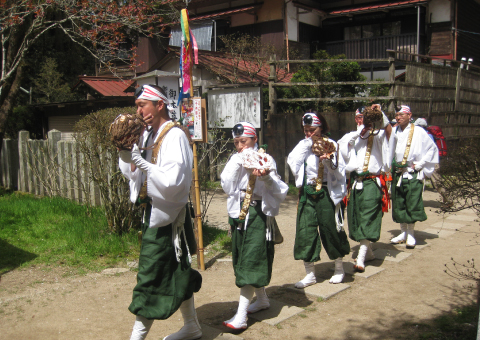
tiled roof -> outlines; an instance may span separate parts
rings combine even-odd
[[[226,79],[231,80],[235,80],[234,67],[233,68],[234,62],[231,57],[205,54],[199,54],[199,64],[200,64],[212,72]],[[270,68],[269,64],[264,64],[259,73],[255,75],[254,79],[252,80],[248,73],[249,71],[254,72],[256,68],[255,62],[241,61],[238,65],[238,73],[237,75],[238,83],[251,82],[260,82],[264,84],[268,83],[268,79],[270,72]],[[277,77],[279,82],[289,82],[293,75],[293,73],[289,74],[283,69],[277,69]]]
[[[74,89],[78,86],[83,83],[87,85],[96,91],[103,96],[110,97],[132,96],[135,94],[132,92],[125,92],[135,81],[130,79],[124,80],[114,77],[107,77],[85,76],[79,76],[79,82],[73,87]]]
[[[427,3],[429,0],[410,0],[406,1],[398,1],[389,3],[374,5],[360,7],[342,10],[333,11],[328,14],[333,15],[339,15],[352,14],[364,12],[379,11],[377,10],[390,9],[404,7],[415,5],[422,3]]]
[[[201,66],[220,77],[230,82],[234,82],[235,77],[234,70],[234,60],[226,54],[217,52],[198,51],[198,61]],[[264,64],[261,70],[255,76],[253,80],[251,78],[248,73],[248,70],[255,70],[255,63],[242,60],[238,65],[237,70],[237,79],[236,83],[256,82],[260,82],[264,84],[268,84],[268,79],[270,72],[270,68],[268,63]],[[277,68],[277,82],[289,82],[293,76],[293,73],[287,73],[286,70]],[[177,58],[179,58],[179,50],[174,51]]]

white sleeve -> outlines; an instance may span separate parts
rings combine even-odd
[[[258,181],[261,177],[257,178],[257,183],[261,183],[264,185],[264,189],[262,193],[262,210],[265,215],[270,216],[276,216],[279,212],[280,204],[285,198],[287,194],[288,190],[288,185],[283,182],[279,176],[276,171],[276,163],[274,163],[274,167],[266,177],[268,176],[268,178]]]
[[[221,174],[221,185],[226,194],[232,195],[237,189],[240,178],[240,174],[242,167],[242,159],[238,153],[234,153],[230,158],[224,168]]]
[[[342,153],[338,153],[338,161],[337,166],[334,170],[331,166],[331,162],[328,160],[327,171],[327,183],[330,196],[335,205],[336,205],[342,200],[345,195],[346,191],[345,163],[341,154]],[[333,140],[329,140],[335,143],[337,149],[338,146]],[[336,159],[333,160],[336,161]]]
[[[336,178],[334,179],[341,180],[345,175],[345,162],[341,153],[336,151],[333,155],[333,159],[331,160],[323,160],[322,162],[327,169],[329,173],[330,173]],[[329,140],[329,141],[334,143],[336,148],[337,151],[339,147],[339,146],[336,142],[330,139]]]
[[[396,133],[395,133],[398,128],[399,127],[394,127],[396,128],[392,128],[392,132],[389,140],[388,141],[388,156],[386,162],[387,160],[388,168],[384,170],[388,171],[391,171],[392,163],[395,156],[396,148],[398,139]]]
[[[416,170],[423,170],[424,174],[428,177],[432,175],[435,166],[439,161],[439,154],[438,149],[436,145],[429,136],[423,129],[419,129],[419,138],[417,143],[421,143],[421,151],[419,154],[421,158],[418,160],[414,161],[415,166]]]
[[[303,175],[304,163],[307,156],[309,149],[310,151],[313,143],[311,138],[307,138],[309,139],[304,139],[300,141],[297,145],[290,153],[287,158],[287,162],[291,170],[295,177],[295,181],[298,188],[299,178],[303,179]]]
[[[157,163],[160,166],[153,166],[148,168],[147,175],[147,182],[148,196],[151,197],[154,206],[156,199],[160,199],[160,203],[168,202],[173,204],[185,201],[190,190],[192,174],[193,160],[193,154],[185,134],[182,130],[175,128],[166,135],[161,148]]]

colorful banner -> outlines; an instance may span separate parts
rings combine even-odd
[[[195,64],[198,64],[198,47],[195,39],[189,25],[189,17],[187,9],[182,9],[180,21],[182,30],[182,45],[180,51],[180,67],[181,83],[181,88],[177,106],[178,106],[183,98],[188,98],[193,94],[192,63],[192,49],[193,49],[195,61]]]

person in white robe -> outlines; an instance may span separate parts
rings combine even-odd
[[[120,151],[119,167],[129,182],[131,202],[145,206],[142,228],[142,242],[137,280],[129,310],[137,316],[130,339],[135,340],[145,339],[155,319],[164,320],[180,309],[185,324],[179,332],[166,336],[164,340],[197,339],[203,335],[195,311],[193,293],[199,291],[202,279],[200,274],[191,268],[190,247],[196,247],[187,205],[192,176],[193,155],[187,135],[169,118],[167,109],[168,101],[163,89],[155,85],[145,85],[137,89],[136,94],[137,113],[143,117],[149,128],[145,130],[137,145],[133,146],[132,151]]]
[[[374,130],[372,124],[363,125],[364,121],[365,106],[356,110],[355,119],[357,123],[357,130],[346,134],[338,142],[341,153],[346,163],[346,171],[350,178],[347,211],[350,238],[355,241],[360,242],[360,245],[354,269],[362,273],[365,269],[365,262],[376,259],[370,244],[379,240],[380,235],[383,212],[388,210],[388,191],[385,172],[389,170],[389,163],[388,140],[392,130],[389,120],[382,110],[382,121],[378,123],[382,129]],[[373,104],[371,109],[381,110],[380,104]]]
[[[296,288],[302,289],[316,283],[315,268],[314,263],[320,260],[320,252],[322,244],[331,260],[335,260],[335,271],[329,282],[334,284],[341,283],[344,278],[343,257],[350,252],[350,246],[345,232],[343,228],[343,208],[340,204],[346,193],[345,164],[343,158],[339,153],[337,143],[325,135],[329,130],[327,123],[323,115],[311,110],[303,115],[302,124],[305,136],[289,154],[287,162],[295,178],[296,187],[300,188],[297,212],[296,233],[294,251],[294,259],[303,261],[306,273],[305,277],[295,284]],[[334,153],[317,155],[313,151],[313,137],[323,139],[335,145]]]
[[[279,213],[280,204],[285,198],[288,191],[288,187],[276,172],[276,165],[273,158],[261,159],[259,164],[257,157],[266,154],[253,152],[258,151],[256,130],[252,124],[247,122],[240,122],[234,126],[232,132],[237,153],[233,154],[230,158],[221,174],[221,185],[227,195],[227,207],[232,234],[232,261],[234,269],[236,286],[240,288],[239,304],[235,315],[223,323],[227,327],[236,330],[247,329],[247,314],[270,308],[270,304],[265,289],[271,278],[274,255],[275,221],[274,217]],[[249,304],[255,293],[257,299],[253,304]]]
[[[391,239],[392,244],[406,243],[407,248],[411,249],[415,247],[416,243],[414,235],[415,222],[425,221],[427,217],[424,210],[423,199],[424,179],[431,176],[435,169],[435,165],[439,162],[438,149],[436,145],[423,128],[415,126],[411,121],[412,113],[408,105],[402,105],[397,110],[395,117],[397,121],[398,125],[393,131],[389,142],[390,158],[392,161],[392,185],[391,189],[392,209],[392,215],[394,222],[400,223],[401,234]]]

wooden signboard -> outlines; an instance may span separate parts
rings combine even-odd
[[[206,107],[206,100],[199,97],[192,97],[194,98],[185,99],[182,103],[182,109],[181,107],[183,121],[183,125],[187,127],[190,131],[190,135],[193,141],[198,142],[207,143],[207,130]]]

